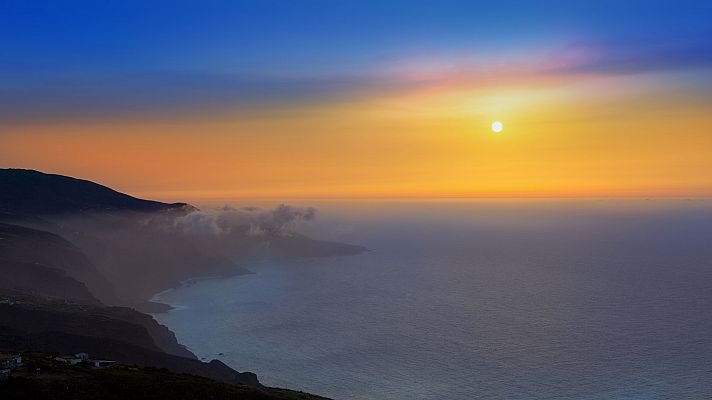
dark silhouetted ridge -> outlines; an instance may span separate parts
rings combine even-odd
[[[90,181],[54,174],[48,174],[33,170],[19,169],[0,169],[0,213],[5,213],[23,215],[44,215],[61,214],[91,211],[128,211],[149,212],[193,208],[185,203],[166,203],[136,198]]]

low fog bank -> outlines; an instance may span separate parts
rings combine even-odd
[[[152,212],[119,211],[115,212],[87,212],[20,220],[14,223],[54,233],[69,241],[79,249],[96,269],[96,274],[107,278],[102,281],[95,279],[87,281],[88,289],[104,303],[139,306],[158,292],[178,285],[185,279],[208,276],[226,276],[251,273],[245,266],[269,258],[314,257],[348,255],[365,251],[364,247],[316,240],[298,233],[299,226],[316,220],[317,210],[312,207],[298,207],[281,204],[273,208],[224,206],[215,209],[199,210],[193,207]]]
[[[316,209],[312,207],[298,207],[281,204],[272,209],[264,209],[259,207],[249,206],[238,208],[227,205],[213,211],[195,211],[175,219],[173,226],[186,235],[227,235],[266,236],[289,235],[293,234],[299,222],[306,221],[313,221],[316,217]]]

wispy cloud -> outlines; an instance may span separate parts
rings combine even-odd
[[[677,44],[673,45],[664,42],[642,41],[623,42],[591,42],[583,41],[573,42],[561,48],[550,56],[549,72],[556,74],[588,74],[621,75],[712,67],[712,41],[696,43]]]
[[[477,56],[452,58],[446,56],[418,62],[405,59],[399,62],[390,59],[388,66],[377,65],[359,74],[263,74],[157,71],[129,74],[106,73],[89,77],[56,75],[49,72],[34,71],[26,76],[15,70],[0,73],[0,122],[7,123],[145,118],[176,118],[187,115],[229,111],[235,112],[268,106],[313,103],[373,96],[386,96],[403,92],[452,87],[477,87],[558,84],[591,76],[614,76],[712,67],[712,43],[704,41],[682,44],[672,44],[647,41],[609,42],[573,41],[535,55],[514,53],[498,57],[482,54]]]

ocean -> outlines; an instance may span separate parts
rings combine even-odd
[[[365,245],[372,251],[356,256],[261,262],[246,266],[256,274],[200,281],[162,294],[156,299],[176,306],[175,310],[155,317],[175,332],[179,341],[203,359],[218,359],[241,371],[254,371],[265,385],[301,390],[338,399],[703,399],[712,397],[712,201],[683,199],[618,200],[541,200],[340,202],[318,202],[318,220],[296,228],[312,237]]]

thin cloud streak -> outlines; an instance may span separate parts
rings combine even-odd
[[[411,65],[406,61],[384,68],[375,67],[360,74],[302,76],[158,71],[116,76],[95,76],[91,78],[54,76],[50,73],[34,74],[32,80],[24,79],[16,73],[4,75],[0,89],[0,123],[11,124],[129,119],[178,118],[229,111],[233,113],[246,112],[261,108],[311,104],[376,97],[435,89],[504,87],[550,85],[559,85],[593,76],[618,76],[712,67],[712,43],[701,43],[673,46],[645,42],[611,43],[575,41],[538,56],[513,56],[495,60],[484,57],[448,62],[447,58],[433,60],[430,68],[419,69],[417,63]]]

